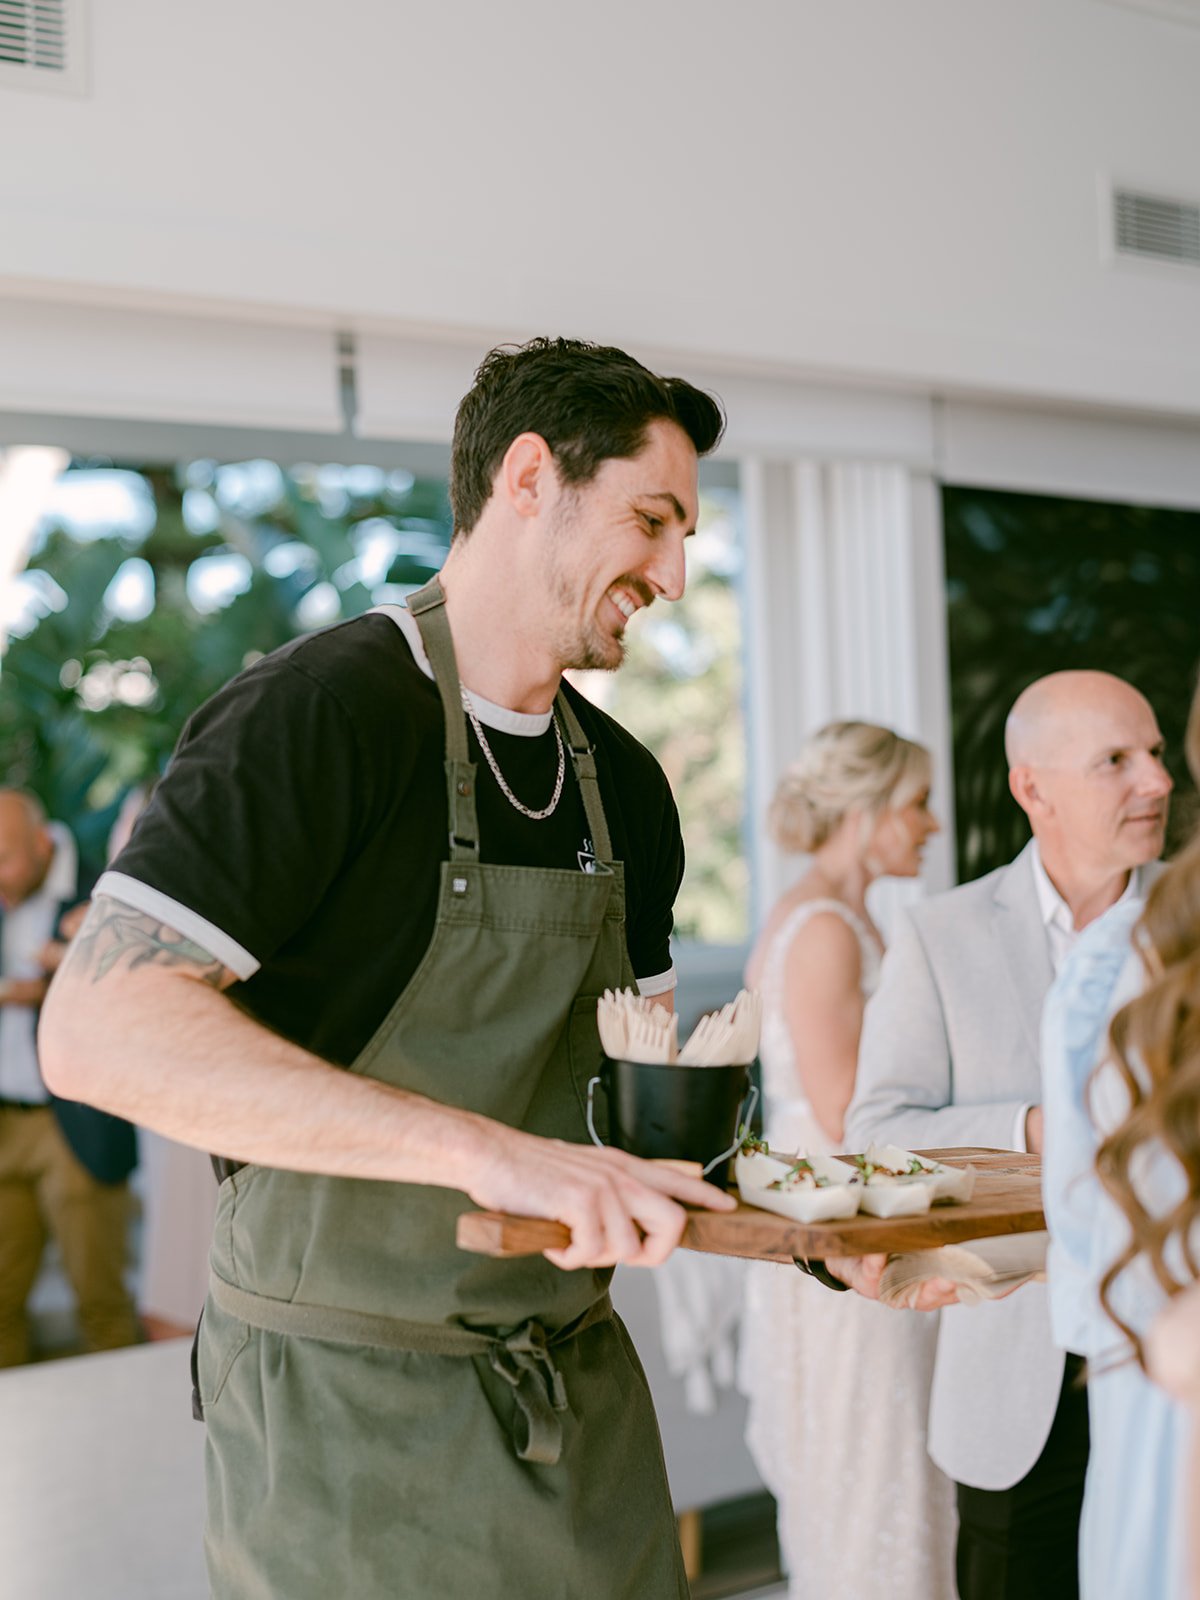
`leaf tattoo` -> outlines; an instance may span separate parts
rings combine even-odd
[[[71,945],[67,960],[77,969],[88,974],[92,983],[98,982],[120,965],[130,971],[148,964],[195,967],[201,980],[215,987],[220,986],[224,969],[222,963],[200,945],[180,934],[166,923],[102,895],[94,901],[82,926]]]

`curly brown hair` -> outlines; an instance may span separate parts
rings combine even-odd
[[[1130,1243],[1102,1277],[1099,1293],[1105,1312],[1127,1338],[1144,1369],[1143,1341],[1112,1308],[1111,1289],[1117,1278],[1140,1256],[1145,1256],[1165,1294],[1174,1296],[1200,1275],[1194,1240],[1200,1233],[1200,832],[1199,828],[1154,886],[1134,932],[1147,974],[1143,991],[1115,1015],[1109,1028],[1109,1058],[1119,1070],[1130,1099],[1129,1115],[1099,1145],[1095,1163],[1101,1183],[1129,1222]],[[1153,1144],[1173,1156],[1187,1179],[1186,1193],[1174,1208],[1162,1215],[1146,1210],[1133,1177],[1138,1150]],[[1200,686],[1192,701],[1186,737],[1186,757],[1192,776],[1200,786]],[[1189,1276],[1180,1278],[1167,1260],[1177,1249]]]

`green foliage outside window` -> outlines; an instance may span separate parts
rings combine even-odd
[[[1153,705],[1167,744],[1167,763],[1176,782],[1168,851],[1185,836],[1195,817],[1194,800],[1182,755],[1183,735],[1200,653],[1200,514],[1168,510],[950,487],[943,494],[959,880],[970,880],[1011,859],[1029,838],[1027,822],[1009,795],[1003,745],[1004,718],[1020,691],[1042,675],[1069,667],[1107,670],[1135,684]]]
[[[0,773],[5,783],[26,786],[41,796],[51,815],[68,822],[92,858],[103,857],[104,840],[125,791],[161,773],[189,714],[249,662],[312,627],[355,615],[382,599],[397,599],[439,566],[449,538],[450,516],[444,483],[360,468],[298,467],[286,472],[269,462],[99,469],[127,486],[130,511],[110,529],[68,519],[45,529],[22,580],[29,600],[25,622],[14,630],[0,676]],[[120,583],[132,560],[147,603],[122,609]],[[82,463],[66,479],[93,471]]]
[[[654,752],[666,773],[680,811],[687,861],[684,881],[675,908],[676,933],[681,938],[722,945],[743,943],[749,931],[749,872],[744,829],[747,741],[743,715],[741,618],[738,582],[742,558],[732,498],[716,490],[703,492],[698,532],[688,543],[688,581],[684,598],[670,605],[658,602],[630,624],[626,663],[617,674],[578,674],[583,690]]]
[[[122,490],[128,509],[109,524],[67,515],[46,522],[19,585],[26,598],[0,673],[0,782],[30,787],[74,831],[89,857],[98,861],[123,794],[161,773],[189,714],[245,665],[299,634],[404,596],[441,566],[452,528],[445,481],[372,468],[200,462],[178,467],[76,463],[61,483]],[[681,807],[690,868],[677,907],[677,930],[686,937],[726,944],[746,937],[747,875],[742,836],[744,753],[740,698],[740,634],[736,580],[739,550],[729,503],[717,492],[706,497],[684,602],[654,607],[633,624],[628,662],[618,675],[589,675],[585,690],[621,720],[661,759]]]

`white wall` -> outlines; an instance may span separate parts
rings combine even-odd
[[[330,325],[433,329],[473,341],[549,329],[612,338],[646,351],[690,352],[729,366],[1200,414],[1200,270],[1115,267],[1102,260],[1097,185],[1104,173],[1182,198],[1200,196],[1200,28],[1094,0],[614,0],[600,9],[544,0],[394,6],[382,0],[217,0],[187,8],[149,0],[93,0],[90,87],[84,98],[0,89],[0,290],[99,294],[172,308],[217,303]]]

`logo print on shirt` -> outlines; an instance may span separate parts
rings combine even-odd
[[[583,848],[577,852],[577,860],[581,871],[592,874],[597,871],[597,861],[591,839],[585,838],[583,842]]]

